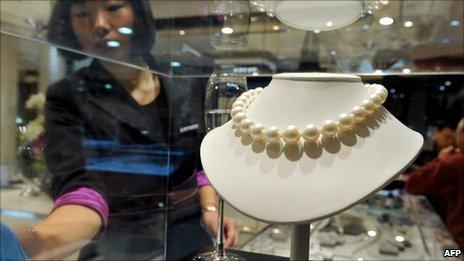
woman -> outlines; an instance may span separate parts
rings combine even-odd
[[[140,70],[103,60],[94,59],[90,66],[82,69],[48,88],[46,107],[46,153],[48,166],[53,174],[52,195],[55,200],[54,209],[45,221],[31,229],[19,233],[28,256],[39,258],[58,258],[84,246],[80,254],[80,259],[88,259],[101,257],[105,260],[126,260],[163,258],[164,241],[167,241],[165,258],[175,260],[190,253],[199,247],[211,244],[211,239],[202,228],[201,223],[212,233],[216,233],[216,202],[215,193],[202,174],[198,156],[202,122],[201,95],[193,89],[192,83],[184,79],[166,79],[152,75],[149,70]],[[154,59],[149,52],[155,40],[154,22],[149,5],[146,1],[63,1],[56,2],[50,22],[49,40],[58,45],[84,51],[93,55],[130,63],[156,70]],[[226,246],[233,246],[235,238],[235,223],[229,219],[225,221]],[[61,51],[68,61],[86,58],[79,54]]]

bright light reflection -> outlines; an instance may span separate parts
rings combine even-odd
[[[106,42],[107,46],[111,47],[115,47],[115,48],[120,46],[121,45],[120,42],[114,40],[110,40]]]
[[[395,240],[398,242],[404,242],[405,240],[406,239],[402,236],[399,235],[395,237]]]
[[[404,26],[408,28],[412,27],[414,24],[412,21],[406,21],[405,23],[404,21]]]
[[[133,33],[133,30],[131,28],[125,27],[121,27],[117,29],[119,30],[118,31],[119,33],[129,35]]]
[[[389,4],[389,0],[381,0],[381,4],[386,5],[388,5]]]
[[[329,27],[333,26],[333,22],[329,21],[325,24]]]
[[[446,90],[445,89],[445,86],[441,85],[440,87],[439,85],[439,90],[442,91]]]
[[[379,21],[380,24],[386,26],[390,25],[395,21],[390,17],[382,17]]]
[[[367,231],[368,236],[373,237],[375,237],[377,235],[376,231],[372,230],[368,230],[370,231]]]
[[[451,82],[450,81],[446,81],[445,84],[445,86],[450,86],[451,84]]]
[[[401,71],[406,74],[411,73],[411,70],[408,68],[406,68]]]
[[[275,25],[271,28],[275,31],[276,31],[280,29],[280,26],[279,25]]]
[[[185,31],[183,30],[179,30],[178,34],[179,32],[179,36],[180,34],[181,36],[185,35]]]
[[[171,67],[180,67],[181,65],[181,63],[177,61],[172,61],[171,63]]]
[[[233,33],[233,29],[229,27],[225,27],[221,29],[221,32],[224,34],[231,34]]]
[[[379,70],[375,70],[374,73],[377,74],[383,74],[383,71],[378,69]]]
[[[458,20],[454,20],[450,22],[450,25],[454,27],[456,27],[460,25],[460,22]]]
[[[321,32],[320,31],[319,29],[315,29],[313,32],[317,34]]]
[[[367,24],[365,24],[361,27],[365,30],[369,29],[369,25]]]

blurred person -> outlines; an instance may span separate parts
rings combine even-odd
[[[464,118],[462,118],[457,127],[454,136],[454,144],[440,150],[437,157],[409,175],[407,176],[406,191],[412,194],[420,194],[433,197],[438,201],[437,211],[461,249],[464,249],[464,154]]]
[[[49,39],[52,43],[114,60],[132,63],[148,69],[141,70],[100,59],[93,59],[92,63],[48,88],[46,100],[46,151],[47,165],[53,175],[51,194],[54,200],[54,209],[44,221],[32,227],[22,228],[17,231],[26,252],[30,257],[40,259],[52,259],[61,258],[83,247],[78,259],[131,260],[161,258],[166,240],[166,259],[176,260],[201,247],[212,245],[211,237],[206,233],[217,234],[216,194],[206,178],[199,160],[199,147],[203,133],[203,115],[201,93],[193,89],[192,82],[186,79],[170,79],[151,74],[151,70],[157,70],[159,66],[150,52],[155,40],[154,21],[148,1],[70,1],[60,0],[55,4],[49,26]],[[224,223],[226,248],[235,245],[236,225],[234,220],[226,218]],[[59,50],[68,61],[75,61],[87,57],[82,54]]]

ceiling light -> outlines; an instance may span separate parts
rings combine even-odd
[[[131,28],[125,27],[121,27],[117,29],[119,30],[118,31],[119,33],[129,35],[133,33],[133,30]]]
[[[329,27],[333,26],[333,22],[329,21],[326,23],[327,27]]]
[[[280,26],[279,25],[275,25],[271,28],[275,31],[276,31],[280,29]]]
[[[179,36],[180,34],[181,36],[185,35],[185,31],[183,30],[179,30],[178,34],[179,32]]]
[[[368,230],[370,231],[367,231],[368,236],[373,237],[375,237],[377,235],[376,231],[372,230]]]
[[[106,45],[110,47],[119,47],[121,45],[119,41],[114,40],[110,40],[106,42]]]
[[[460,25],[460,24],[459,20],[454,20],[450,22],[450,25],[454,27],[456,27]]]
[[[414,23],[411,21],[408,21],[404,22],[404,27],[405,27],[409,28],[413,26]]]
[[[445,86],[450,86],[451,85],[451,81],[446,81],[445,84]]]
[[[319,29],[315,29],[313,32],[317,34],[321,32],[320,31]]]
[[[406,68],[401,71],[406,74],[411,73],[411,70],[408,68]]]
[[[221,32],[224,34],[231,34],[233,33],[233,29],[229,27],[225,27],[221,29]]]
[[[380,24],[386,26],[390,25],[395,21],[390,17],[382,17],[379,21]]]
[[[181,65],[181,63],[177,61],[172,61],[171,63],[171,67],[180,67]]]

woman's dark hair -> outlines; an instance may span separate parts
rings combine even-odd
[[[134,15],[134,20],[131,50],[130,56],[135,57],[141,56],[144,57],[149,56],[150,51],[155,41],[155,36],[156,32],[154,19],[151,10],[150,6],[147,0],[138,0],[136,1],[126,1],[130,7]],[[51,43],[70,48],[79,50],[83,50],[71,27],[70,14],[70,10],[72,5],[85,2],[85,0],[58,0],[54,7],[49,23],[48,39]],[[60,49],[59,51],[67,61],[80,60],[86,58],[86,56],[76,53]]]

